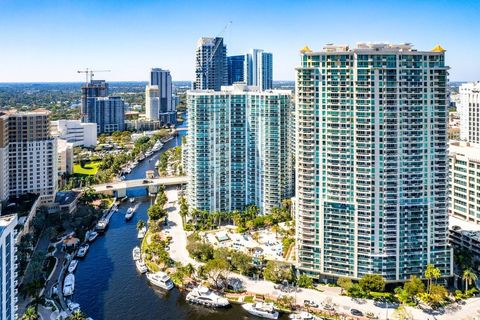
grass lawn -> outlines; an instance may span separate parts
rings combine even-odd
[[[75,164],[74,167],[74,174],[85,175],[94,175],[97,173],[99,165],[101,164],[101,161],[93,161],[95,162],[90,162],[85,164],[83,168],[79,165],[81,164]]]

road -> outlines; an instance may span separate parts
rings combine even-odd
[[[196,267],[197,267],[201,264],[190,257],[188,252],[186,249],[187,241],[187,237],[185,232],[183,229],[183,224],[182,219],[179,213],[178,194],[178,190],[174,189],[168,189],[166,193],[168,201],[165,207],[168,213],[169,226],[164,229],[169,231],[172,239],[170,243],[170,250],[169,254],[174,261],[180,262],[184,265],[190,263]]]

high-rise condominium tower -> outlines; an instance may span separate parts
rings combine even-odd
[[[82,122],[87,123],[97,123],[97,133],[111,133],[115,131],[123,131],[125,126],[125,104],[122,98],[117,96],[108,96],[108,84],[103,80],[92,80],[82,87],[82,105],[81,109],[82,115]]]
[[[194,89],[203,90],[211,89],[212,90],[219,91],[222,85],[226,85],[228,75],[227,68],[226,47],[223,42],[223,38],[218,37],[214,38],[201,37],[197,42],[196,57],[196,78],[194,84]]]
[[[475,144],[480,145],[480,82],[473,82],[471,83],[462,84],[459,89],[461,102],[458,107],[458,111],[460,116],[460,136],[462,140],[466,140]]]
[[[255,204],[266,214],[273,208],[280,206],[281,200],[291,196],[291,176],[288,163],[290,157],[288,142],[288,118],[291,105],[290,91],[267,91],[263,92],[256,87],[249,87],[239,84],[228,87],[222,87],[222,91],[191,91],[187,92],[188,125],[186,170],[189,180],[187,195],[190,206],[199,210],[222,211],[243,210],[246,205]]]
[[[0,114],[0,155],[2,159],[2,165],[0,169],[0,192],[1,200],[5,200],[10,196],[17,197],[27,193],[39,194],[43,203],[53,202],[54,196],[57,189],[57,142],[50,132],[50,123],[48,117],[48,111],[37,110],[30,112],[6,112]]]
[[[172,81],[170,71],[157,68],[152,68],[150,74],[150,81],[146,88],[146,95],[145,104],[146,118],[154,120],[159,120],[161,125],[170,124],[175,124],[176,120],[175,101],[174,103],[172,92]]]
[[[259,49],[252,49],[251,52],[245,55],[244,79],[247,85],[256,86],[263,90],[272,89],[273,85],[273,58],[272,54]]]
[[[2,280],[0,283],[0,292],[1,296],[0,303],[0,318],[6,320],[13,320],[17,319],[17,308],[16,301],[17,303],[16,286],[16,267],[15,228],[17,224],[17,215],[6,215],[0,217],[0,276]]]
[[[327,45],[322,52],[313,52],[306,46],[301,52],[301,66],[297,68],[296,89],[296,203],[298,266],[301,271],[325,278],[342,276],[360,278],[367,274],[379,274],[389,281],[403,281],[413,275],[422,276],[427,264],[433,264],[441,270],[443,276],[452,276],[452,250],[447,244],[448,219],[447,214],[448,159],[447,146],[447,69],[444,51],[439,45],[431,51],[417,51],[409,44],[396,45],[380,44],[359,44],[355,49],[345,46]]]

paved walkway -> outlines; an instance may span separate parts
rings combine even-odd
[[[200,266],[200,263],[191,258],[186,248],[187,242],[187,237],[185,232],[183,229],[183,224],[182,219],[179,213],[178,192],[175,188],[170,190],[166,190],[166,193],[168,201],[165,207],[168,213],[169,226],[163,229],[169,230],[172,239],[170,245],[170,250],[169,254],[174,261],[180,262],[184,265],[190,263],[196,267]]]

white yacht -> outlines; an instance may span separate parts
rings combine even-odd
[[[69,273],[73,273],[75,270],[78,264],[78,260],[72,260],[69,265],[68,267],[68,271]]]
[[[134,207],[130,207],[129,209],[128,207],[127,213],[126,211],[125,218],[126,220],[130,220],[133,216],[135,211],[135,208]]]
[[[133,248],[132,252],[133,260],[135,260],[136,261],[141,259],[141,251],[139,247],[137,246]]]
[[[279,313],[275,310],[273,304],[271,303],[267,303],[260,302],[256,303],[247,303],[242,305],[243,308],[249,313],[255,316],[268,319],[278,319],[279,315]]]
[[[90,231],[88,236],[87,239],[89,242],[93,242],[98,236],[98,232],[94,231]]]
[[[81,258],[85,257],[86,253],[87,254],[89,247],[89,245],[88,244],[84,244],[82,245],[81,245],[76,255],[76,256]]]
[[[206,287],[202,286],[198,286],[191,291],[187,294],[186,298],[187,302],[199,304],[210,307],[225,307],[230,304],[227,299],[216,294],[212,291]]]
[[[80,309],[80,304],[76,303],[72,301],[70,301],[67,303],[67,307],[73,312]]]
[[[146,276],[149,281],[154,285],[166,290],[171,290],[174,286],[174,285],[170,278],[166,273],[162,272],[158,272],[154,273],[147,273]]]
[[[319,318],[312,314],[308,312],[300,312],[302,313],[292,314],[288,317],[291,319],[298,320],[318,320]]]
[[[147,231],[147,227],[145,226],[141,228],[138,232],[137,238],[139,239],[143,239],[145,236]]]
[[[75,282],[75,276],[71,273],[69,273],[65,278],[64,282],[63,291],[64,296],[69,296],[73,295]]]
[[[142,273],[142,274],[147,272],[148,270],[148,269],[144,261],[140,259],[139,259],[135,261],[136,267],[139,272]]]
[[[131,203],[135,202],[135,198],[133,197],[129,199],[130,204]]]

